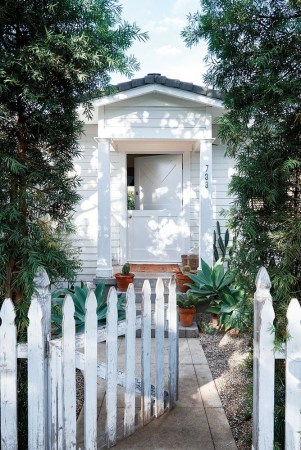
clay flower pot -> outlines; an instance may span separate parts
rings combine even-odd
[[[126,275],[121,273],[116,273],[115,276],[118,290],[122,292],[126,292],[128,287],[130,283],[133,283],[133,280],[135,276],[134,273],[130,273]]]
[[[176,280],[179,292],[186,292],[190,289],[189,286],[186,286],[183,284],[188,283],[193,283],[193,281],[186,275],[181,272],[177,272],[176,275]]]
[[[179,316],[180,320],[180,324],[185,327],[189,327],[192,326],[193,321],[196,310],[195,306],[193,306],[189,308],[184,308],[178,307]]]

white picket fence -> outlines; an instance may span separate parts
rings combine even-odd
[[[46,272],[41,271],[36,278],[37,293],[32,297],[29,313],[28,344],[18,344],[16,340],[15,313],[13,305],[9,298],[4,301],[0,314],[2,322],[0,328],[0,393],[1,421],[1,450],[13,450],[18,448],[17,437],[17,358],[28,358],[28,450],[62,449],[60,450],[77,449],[76,410],[76,389],[75,368],[81,369],[84,374],[84,450],[97,450],[97,441],[99,433],[105,433],[108,448],[116,444],[117,434],[117,386],[124,386],[124,437],[132,434],[138,426],[142,426],[174,406],[177,396],[178,366],[178,325],[176,305],[176,289],[174,279],[169,283],[168,317],[166,318],[163,280],[158,278],[156,289],[155,314],[151,310],[151,291],[149,281],[145,282],[143,288],[142,314],[136,317],[135,293],[132,284],[126,294],[126,317],[124,321],[117,322],[117,294],[114,288],[110,290],[108,300],[107,327],[97,328],[96,299],[92,290],[86,302],[85,333],[75,336],[74,309],[72,298],[67,296],[63,305],[63,333],[61,339],[50,339],[50,301],[49,281]],[[97,378],[106,379],[106,430],[97,429]],[[151,382],[151,325],[155,324],[156,356],[156,381],[154,386]],[[125,371],[118,370],[117,363],[118,336],[125,335]],[[136,377],[135,368],[136,346],[136,329],[141,329],[141,379]],[[164,331],[168,331],[168,390],[164,386]],[[97,342],[106,342],[106,362],[98,362],[97,357]],[[141,408],[137,424],[137,416],[135,408],[135,398],[137,393],[141,395]]]
[[[274,396],[275,374],[275,359],[285,360],[286,374],[285,384],[286,388],[285,401],[285,450],[300,450],[301,446],[301,308],[297,299],[292,299],[287,310],[287,332],[289,337],[281,351],[274,352],[275,334],[273,324],[275,317],[270,290],[271,284],[266,268],[261,268],[258,273],[256,281],[256,292],[254,298],[254,351],[253,374],[253,450],[273,450],[274,446]]]

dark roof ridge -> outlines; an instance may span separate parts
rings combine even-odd
[[[158,73],[148,73],[145,77],[133,79],[125,82],[120,83],[115,86],[118,92],[122,92],[125,91],[146,85],[157,84],[178,89],[185,91],[191,92],[197,94],[216,99],[221,99],[223,98],[222,94],[218,91],[197,85],[191,83],[169,78]]]

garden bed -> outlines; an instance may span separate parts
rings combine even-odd
[[[245,450],[251,448],[252,432],[251,408],[245,400],[244,394],[246,389],[249,391],[249,399],[252,387],[250,381],[246,376],[242,370],[242,364],[248,357],[250,348],[251,336],[247,334],[243,334],[235,335],[231,332],[223,333],[207,325],[204,332],[200,333],[200,341],[204,351],[214,380],[234,438],[238,449]],[[208,315],[200,314],[198,318],[204,323],[208,322]]]

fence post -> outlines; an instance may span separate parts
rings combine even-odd
[[[169,388],[169,409],[173,408],[178,397],[178,381],[179,359],[178,350],[179,352],[178,341],[178,319],[176,299],[176,283],[175,278],[173,275],[169,284],[168,324],[168,331],[169,353],[169,382],[168,380]]]
[[[253,354],[253,427],[252,448],[255,450],[259,450],[259,427],[260,413],[259,409],[260,405],[259,403],[260,397],[259,368],[260,352],[260,341],[261,315],[262,309],[265,303],[272,305],[272,298],[270,293],[271,283],[267,270],[263,267],[261,267],[256,278],[256,291],[254,295],[254,325]],[[272,355],[274,362],[274,355],[271,351]],[[268,330],[263,330],[264,332],[268,332]],[[271,338],[273,340],[272,335]]]
[[[301,388],[300,384],[301,364],[301,328],[300,324],[301,318],[301,309],[298,301],[296,298],[291,300],[287,312],[287,317],[288,321],[287,330],[289,338],[286,343],[286,389],[285,412],[285,450],[300,450],[301,438],[300,432],[301,430]]]
[[[1,449],[15,450],[18,448],[17,435],[17,336],[15,322],[16,316],[14,306],[11,299],[6,298],[3,304],[0,313],[2,323],[0,329],[0,390],[1,394],[0,399],[1,423],[0,422],[1,436]]]
[[[51,302],[50,281],[47,273],[45,269],[42,267],[37,270],[34,279],[34,293],[32,297],[32,301],[35,298],[40,305],[42,310],[42,323],[44,338],[44,349],[45,361],[44,365],[45,371],[44,392],[44,396],[47,406],[51,404],[50,400],[49,379],[49,366],[48,362],[49,348],[49,343],[51,336]],[[46,445],[51,446],[50,438],[51,432],[49,434],[51,417],[49,407],[45,411],[44,421],[45,439]]]

